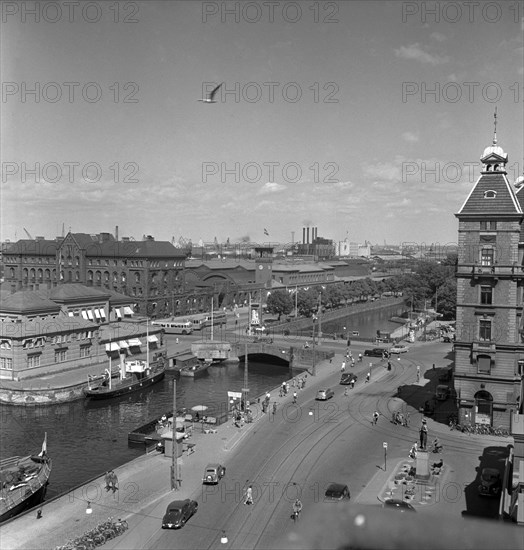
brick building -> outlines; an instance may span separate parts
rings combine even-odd
[[[497,143],[496,132],[493,144],[485,149],[481,159],[483,167],[479,178],[456,216],[459,222],[457,281],[457,333],[455,347],[455,381],[459,410],[459,423],[509,427],[511,411],[517,409],[521,398],[524,357],[523,320],[524,261],[523,211],[518,197],[508,180],[506,169],[508,156]]]
[[[156,241],[151,237],[146,237],[141,242],[125,238],[118,240],[110,233],[90,234],[69,232],[65,237],[54,240],[39,238],[32,240],[20,240],[3,250],[4,281],[12,290],[50,288],[63,283],[77,283],[110,290],[132,297],[137,312],[151,316],[161,316],[172,311],[176,302],[182,303],[184,291],[184,265],[186,254],[184,250],[175,248],[169,241]]]

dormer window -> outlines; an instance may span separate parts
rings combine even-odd
[[[489,190],[484,192],[484,198],[487,199],[492,199],[496,198],[497,192],[493,190]]]

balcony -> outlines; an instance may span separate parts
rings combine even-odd
[[[500,278],[516,280],[519,279],[524,279],[524,265],[512,264],[505,264],[483,265],[473,264],[461,264],[457,266],[456,273],[457,276],[470,276],[474,279],[487,278],[497,280]]]

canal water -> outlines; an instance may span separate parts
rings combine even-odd
[[[87,481],[144,453],[144,447],[128,447],[128,433],[172,409],[174,373],[168,373],[163,381],[143,391],[106,402],[87,401],[83,400],[59,405],[35,407],[19,407],[0,405],[2,428],[1,433],[0,458],[38,453],[46,431],[47,433],[47,450],[53,461],[53,468],[47,496],[52,497]],[[244,385],[244,363],[229,363],[210,367],[200,379],[180,378],[177,382],[177,408],[190,408],[196,405],[209,406],[209,415],[214,410],[223,410],[227,405],[227,391],[240,392]],[[342,332],[345,325],[347,330],[358,330],[361,336],[373,338],[377,329],[386,330],[395,328],[400,325],[388,322],[392,316],[400,315],[406,308],[402,306],[390,306],[380,310],[357,313],[339,321],[323,324],[323,330]],[[291,373],[287,367],[249,361],[249,392],[252,400],[289,378]]]

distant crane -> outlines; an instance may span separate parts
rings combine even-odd
[[[26,234],[30,240],[34,240],[34,239],[25,227],[23,229]]]

